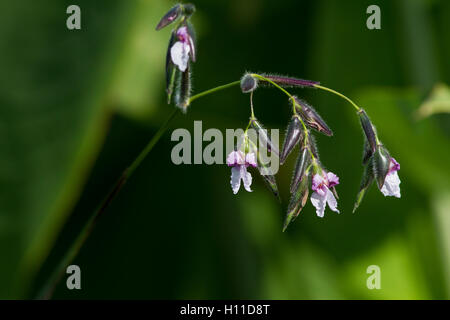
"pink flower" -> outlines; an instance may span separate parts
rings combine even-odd
[[[187,68],[189,59],[189,55],[195,59],[195,49],[192,37],[189,34],[187,27],[183,26],[177,30],[177,36],[179,41],[173,44],[170,50],[172,62],[178,67],[181,72],[185,72]]]
[[[255,155],[254,153],[249,153],[245,154],[241,151],[232,151],[227,158],[227,165],[232,167],[231,179],[230,183],[234,194],[238,192],[240,188],[241,180],[243,181],[244,187],[248,192],[253,192],[250,188],[252,182],[252,178],[251,174],[247,170],[248,166],[256,167],[257,165]]]
[[[401,182],[398,175],[397,171],[400,170],[400,165],[395,159],[391,157],[390,159],[389,170],[387,175],[386,176],[383,186],[382,185],[381,192],[386,196],[393,196],[399,198],[401,197],[400,188],[399,186]]]
[[[312,179],[312,190],[314,191],[311,197],[311,201],[316,209],[316,213],[319,217],[323,217],[325,208],[327,203],[332,211],[339,213],[339,210],[337,208],[337,201],[333,193],[330,189],[331,188],[339,183],[339,179],[333,172],[328,172],[325,177],[319,174],[315,174]]]

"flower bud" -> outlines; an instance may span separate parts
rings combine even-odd
[[[182,11],[182,8],[180,4],[177,4],[168,11],[162,18],[158,24],[156,28],[156,30],[159,30],[174,22],[179,16]]]
[[[271,174],[271,170],[270,167],[263,163],[258,156],[258,166],[259,172],[263,179],[266,185],[273,194],[281,201],[280,196],[279,198],[279,193],[276,180],[275,175]]]
[[[262,76],[266,78],[283,87],[295,87],[306,88],[304,87],[314,88],[314,86],[320,84],[320,82],[314,81],[295,78],[287,77],[283,76],[266,74],[262,74]]]
[[[384,184],[385,179],[389,171],[390,161],[390,155],[387,149],[382,145],[378,145],[378,146],[376,150],[372,159],[373,172],[380,190]]]
[[[171,37],[169,41],[169,44],[166,56],[166,88],[168,103],[169,104],[171,103],[171,99],[173,92],[175,84],[175,80],[177,79],[177,73],[179,70],[174,65],[171,58],[171,54],[170,51],[172,46],[176,41],[176,31],[172,31]]]
[[[191,69],[189,64],[188,63],[187,69],[183,72],[178,72],[178,77],[175,95],[175,102],[178,107],[182,109],[183,112],[186,112],[187,108],[189,104],[189,100],[191,93]]]
[[[193,62],[196,62],[196,33],[193,25],[188,20],[185,25],[186,25],[188,34],[188,38],[190,50],[190,55]]]
[[[195,11],[196,10],[195,5],[191,4],[184,4],[183,7],[183,11],[184,17],[185,15],[188,19]]]
[[[308,131],[308,143],[307,141],[308,148],[309,148],[316,159],[317,160],[319,160],[319,155],[316,142],[315,136],[313,135]]]
[[[373,126],[366,112],[362,109],[358,112],[358,113],[362,127],[364,131],[365,135],[373,155],[373,151],[374,153],[377,145],[376,139],[376,135],[374,131]]]
[[[251,118],[251,127],[255,130],[258,135],[259,143],[262,143],[263,146],[267,148],[267,150],[278,155],[279,153],[278,149],[272,142],[268,135],[268,133],[266,129],[264,129],[260,122],[255,118]]]
[[[295,146],[301,139],[303,135],[303,131],[301,126],[301,122],[298,116],[294,115],[291,120],[288,126],[286,135],[284,141],[280,157],[280,163],[283,164],[288,156],[289,154]]]
[[[283,232],[285,231],[289,224],[295,220],[305,205],[308,198],[309,192],[309,180],[306,176],[301,182],[297,190],[292,195],[288,206],[288,210],[285,219],[283,228]]]
[[[364,142],[363,159],[362,161],[363,165],[366,165],[371,158],[373,154],[372,148],[370,146],[366,138],[364,138]]]
[[[296,104],[295,108],[307,126],[319,132],[323,133],[328,136],[332,136],[333,134],[332,130],[328,126],[313,107],[304,101],[294,97]]]
[[[364,168],[363,174],[360,186],[359,192],[358,192],[356,201],[354,205],[353,212],[354,213],[359,206],[365,194],[369,187],[372,183],[374,179],[373,170],[371,170],[370,165],[366,165]]]
[[[251,75],[247,73],[241,79],[241,84],[240,82],[241,89],[243,93],[248,93],[253,91],[257,89],[258,83],[257,79],[255,78]]]
[[[295,190],[297,190],[299,184],[305,177],[305,172],[311,161],[311,159],[309,151],[307,148],[303,148],[300,153],[297,159],[295,168],[291,183],[290,190],[291,194],[295,192]]]

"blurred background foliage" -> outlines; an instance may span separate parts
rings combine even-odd
[[[245,0],[214,1],[196,0],[197,11],[194,18],[198,39],[198,61],[194,66],[194,92],[239,79],[245,70],[280,73],[315,80],[347,94],[367,110],[377,127],[381,139],[401,165],[402,199],[385,198],[373,185],[356,214],[351,213],[362,173],[361,154],[363,140],[357,117],[351,107],[337,97],[315,90],[293,90],[314,105],[335,132],[334,138],[317,136],[323,164],[342,178],[338,187],[340,216],[329,211],[323,219],[317,217],[310,203],[285,233],[281,232],[294,156],[281,169],[277,177],[283,201],[280,206],[256,175],[252,193],[241,192],[234,197],[229,186],[229,169],[223,165],[174,166],[170,159],[170,129],[105,213],[74,262],[82,269],[82,290],[67,291],[64,279],[55,290],[54,298],[145,298],[220,299],[224,298],[279,299],[448,299],[450,295],[450,119],[448,114],[450,74],[450,1],[440,0],[351,1]],[[0,298],[34,298],[121,171],[133,160],[172,109],[164,100],[164,59],[170,28],[156,33],[154,29],[160,17],[174,4],[165,0],[36,0],[0,1]],[[203,120],[203,128],[244,128],[249,115],[248,99],[236,87],[196,101],[186,116],[179,116],[172,124],[173,129],[181,127],[193,131],[193,120]],[[285,129],[290,112],[286,98],[275,90],[259,90],[255,96],[255,114],[267,127]],[[82,12],[82,30],[69,32],[66,27],[66,7],[78,3]],[[373,3],[381,6],[382,30],[366,29],[366,8]],[[378,265],[381,269],[381,290],[367,290],[367,266]],[[428,96],[439,82],[438,94]],[[417,111],[425,100],[425,114]]]

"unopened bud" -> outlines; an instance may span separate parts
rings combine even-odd
[[[179,76],[178,77],[175,95],[175,102],[178,107],[182,109],[183,112],[186,112],[188,106],[192,88],[191,85],[191,73],[190,66],[188,63],[187,69],[183,72],[178,72]]]
[[[159,30],[174,22],[179,16],[182,10],[182,8],[180,4],[177,4],[166,13],[159,22],[156,28],[156,30]]]
[[[301,182],[298,188],[295,192],[291,197],[289,204],[283,227],[283,232],[285,231],[289,224],[295,220],[305,205],[308,198],[309,192],[309,186],[308,177],[305,177]]]
[[[240,84],[242,92],[245,93],[253,92],[257,88],[258,84],[258,82],[256,78],[255,78],[251,75],[247,73],[241,78],[241,82]]]
[[[360,118],[361,125],[364,131],[367,140],[372,151],[372,153],[375,152],[376,146],[377,145],[376,138],[376,134],[375,134],[373,126],[366,112],[362,109],[360,109],[358,113]]]
[[[373,172],[375,177],[377,181],[378,186],[380,190],[384,184],[385,179],[389,171],[390,161],[390,155],[387,149],[382,145],[378,145],[377,149],[376,150],[372,159]]]
[[[366,192],[374,179],[374,177],[373,170],[371,170],[370,165],[366,165],[364,168],[363,174],[360,186],[359,192],[358,192],[356,201],[354,205],[353,212],[354,213],[359,206]]]
[[[309,151],[307,148],[303,148],[300,152],[299,156],[298,156],[292,179],[290,188],[290,192],[293,193],[297,190],[299,184],[305,177],[305,172],[311,161],[311,157],[310,156]]]
[[[303,135],[303,132],[300,119],[299,119],[298,115],[294,115],[289,123],[283,145],[280,157],[280,163],[283,164],[290,153],[295,146],[301,139]]]
[[[294,97],[296,104],[295,108],[300,115],[305,124],[309,127],[328,136],[332,136],[333,134],[332,130],[328,126],[325,122],[313,107],[304,101]]]

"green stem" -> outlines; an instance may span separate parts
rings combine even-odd
[[[361,108],[349,98],[346,96],[332,89],[319,85],[318,86],[317,84],[313,86],[315,87],[322,90],[330,92],[346,100],[351,104],[352,104],[357,111],[361,110],[359,109]]]
[[[250,94],[250,98],[251,112],[251,119],[254,119],[255,118],[254,113],[253,97],[253,90]]]
[[[191,97],[188,101],[188,105],[189,105],[194,101],[197,99],[202,97],[216,92],[221,90],[226,89],[233,86],[240,84],[240,80],[233,82],[223,85],[210,89],[195,95]]]
[[[137,157],[124,173],[126,173],[126,178],[129,178],[146,157],[156,144],[164,133],[168,127],[170,123],[178,113],[180,109],[174,109],[174,110],[159,129],[152,138],[146,146]]]
[[[111,190],[103,200],[91,216],[55,270],[51,275],[49,279],[37,296],[37,299],[50,299],[57,285],[65,273],[66,268],[76,257],[92,231],[99,218],[109,206],[124,185],[147,156],[149,154],[168,128],[170,123],[175,117],[179,113],[179,109],[175,109],[169,116],[163,124],[136,158],[124,171]],[[205,91],[193,96],[189,100],[189,104],[199,98],[236,85],[240,83],[240,81],[237,81],[227,84]]]

